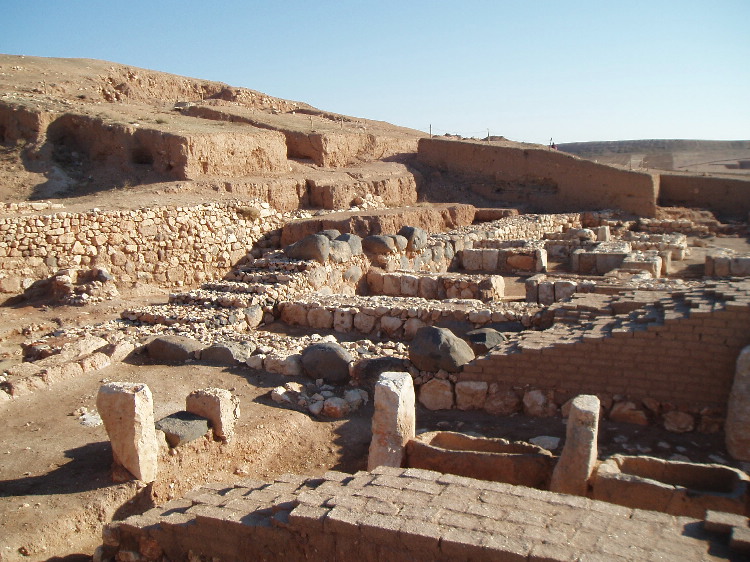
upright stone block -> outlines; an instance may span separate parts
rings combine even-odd
[[[368,470],[372,470],[378,466],[401,467],[407,442],[415,436],[415,394],[412,379],[410,373],[394,372],[386,372],[381,374],[375,387],[374,396],[374,411],[372,423],[372,439],[369,451],[368,464]]]
[[[600,402],[596,396],[590,395],[580,395],[573,400],[568,420],[565,445],[561,456],[553,472],[550,487],[551,491],[582,496],[586,496],[588,491],[588,484],[593,472],[597,458],[597,442]]]
[[[750,345],[741,351],[737,360],[734,381],[729,395],[727,415],[725,425],[725,439],[728,452],[734,459],[742,461],[750,461],[750,418]]]
[[[97,408],[111,442],[115,462],[121,465],[137,478],[145,482],[151,482],[156,479],[158,450],[153,409],[153,400],[151,392],[147,385],[139,383],[115,383],[102,384],[97,395]]]
[[[239,401],[229,390],[216,388],[207,388],[194,391],[186,397],[186,411],[207,418],[210,422],[213,432],[214,438],[225,441],[230,441],[234,434],[234,424],[238,420],[240,413]]]

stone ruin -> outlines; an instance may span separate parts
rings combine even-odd
[[[476,559],[566,560],[583,558],[700,560],[749,552],[747,471],[750,453],[746,430],[750,408],[750,256],[732,245],[747,233],[749,188],[744,180],[627,171],[529,145],[435,139],[413,131],[383,129],[249,91],[204,85],[202,98],[176,104],[173,123],[130,128],[111,116],[40,111],[34,98],[18,94],[0,101],[0,141],[28,141],[30,154],[101,174],[97,161],[118,166],[126,175],[207,187],[230,197],[184,206],[156,205],[142,209],[72,211],[50,202],[4,204],[0,210],[0,290],[11,298],[46,299],[49,304],[87,306],[148,285],[170,289],[167,303],[123,309],[119,319],[95,326],[60,329],[26,342],[23,362],[6,368],[0,380],[0,404],[118,364],[137,353],[163,366],[198,362],[290,378],[268,390],[268,403],[325,421],[372,414],[372,433],[366,471],[210,484],[106,527],[97,560],[238,559],[352,558],[437,560]],[[114,478],[160,485],[160,468],[168,457],[201,459],[194,441],[216,456],[242,446],[239,403],[228,389],[202,388],[187,395],[184,409],[155,420],[152,394],[145,383],[106,381],[98,391],[97,407],[112,445]],[[673,434],[722,434],[731,459],[709,464],[631,454],[601,456],[599,427],[605,421],[663,428]],[[563,448],[448,431],[420,431],[419,416],[438,418],[489,415],[497,426],[513,415],[566,420]],[[111,104],[139,96],[140,78],[124,73],[121,89],[102,86],[99,94]],[[664,206],[674,201],[715,211],[676,217]],[[715,202],[697,199],[718,186]]]

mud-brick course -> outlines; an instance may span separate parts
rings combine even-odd
[[[333,560],[444,561],[451,560],[536,561],[589,559],[618,560],[663,560],[706,561],[727,559],[727,546],[694,519],[632,509],[578,497],[422,470],[379,467],[371,472],[345,473],[329,472],[319,479],[286,475],[271,483],[244,481],[233,486],[221,484],[202,488],[182,499],[105,527],[102,559],[135,560],[181,560],[202,557],[226,560]]]

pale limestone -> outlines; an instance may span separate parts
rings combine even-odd
[[[139,383],[115,383],[103,384],[99,390],[96,404],[111,443],[115,462],[121,465],[137,478],[145,482],[151,482],[156,479],[158,470],[157,462],[158,448],[154,419],[152,394],[147,385]]]
[[[216,388],[207,388],[194,391],[186,397],[186,411],[190,412],[208,419],[212,428],[215,439],[230,442],[234,434],[234,426],[240,415],[240,409],[239,400],[228,390]]]
[[[586,496],[589,488],[589,482],[595,467],[598,453],[597,444],[600,402],[596,396],[590,395],[581,395],[573,399],[568,419],[566,433],[566,439],[562,454],[555,467],[550,485],[550,490],[555,492]]]
[[[435,378],[422,385],[419,392],[419,402],[427,409],[432,410],[451,409],[454,404],[454,396],[453,387],[450,381]]]
[[[378,466],[387,466],[398,467],[402,465],[407,442],[415,437],[416,424],[415,417],[415,394],[412,379],[408,373],[392,372],[386,372],[381,374],[375,387],[374,398],[374,411],[372,423],[372,440],[370,446],[368,460],[368,471]]]
[[[483,409],[488,390],[488,383],[480,381],[462,381],[456,383],[455,388],[457,408],[462,410]]]

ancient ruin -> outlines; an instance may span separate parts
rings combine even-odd
[[[40,559],[83,553],[97,560],[417,560],[738,559],[750,552],[750,442],[746,429],[750,416],[750,176],[742,158],[722,173],[687,174],[643,165],[585,158],[548,147],[502,140],[445,137],[333,113],[241,88],[98,61],[0,56],[0,291],[2,295],[0,411],[8,436],[0,453],[0,560]]]

